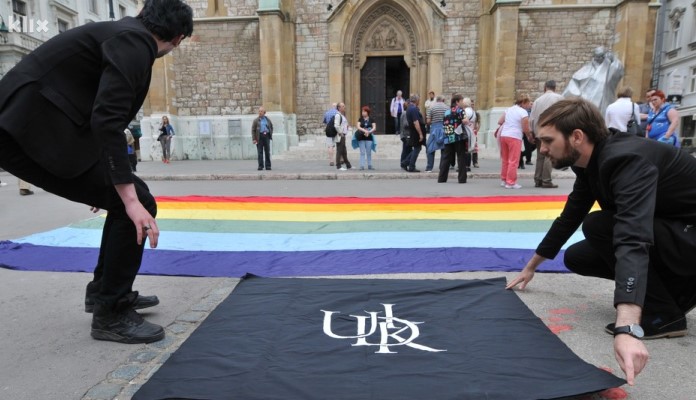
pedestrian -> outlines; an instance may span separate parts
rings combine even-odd
[[[520,274],[510,281],[507,287],[524,289],[532,279],[538,266],[547,259],[553,259],[581,223],[584,239],[566,248],[564,259],[566,267],[576,274],[614,280],[613,304],[617,318],[604,329],[614,336],[614,353],[631,386],[648,361],[648,352],[642,339],[684,336],[687,332],[686,314],[696,305],[696,229],[692,229],[696,221],[696,159],[686,152],[632,135],[612,134],[605,125],[603,116],[595,105],[580,97],[556,102],[543,113],[537,123],[541,145],[540,151],[550,158],[554,168],[571,167],[576,175],[574,185],[561,214],[555,221]],[[602,210],[590,212],[597,202]]]
[[[263,170],[265,166],[265,170],[271,170],[271,146],[273,130],[273,125],[270,119],[266,117],[266,111],[264,107],[259,107],[258,112],[258,117],[254,119],[251,130],[252,132],[252,141],[257,146],[258,158],[258,170]]]
[[[394,118],[395,130],[395,134],[399,135],[401,131],[401,117],[405,110],[404,98],[402,96],[402,91],[398,90],[395,97],[391,100],[390,109],[390,115]]]
[[[334,124],[337,134],[335,138],[336,144],[336,168],[342,171],[345,171],[352,168],[350,163],[347,158],[346,138],[349,132],[349,128],[347,119],[345,115],[345,104],[341,101],[337,106],[337,112],[334,117]],[[341,165],[345,164],[345,166]]]
[[[651,98],[651,103],[653,108],[649,111],[648,116],[646,130],[646,134],[648,138],[672,145],[676,147],[680,146],[677,129],[679,124],[679,114],[672,104],[666,101],[666,97],[663,91],[656,89]]]
[[[539,119],[540,115],[553,104],[563,99],[563,96],[555,92],[557,83],[553,80],[547,80],[544,87],[545,92],[533,103],[529,120],[530,126],[534,136],[535,144],[540,146],[536,123]],[[542,188],[557,188],[558,186],[552,182],[552,166],[550,161],[541,151],[537,150],[537,155],[534,178],[535,183],[535,187]]]
[[[426,116],[426,122],[430,127],[430,133],[426,142],[426,154],[427,156],[426,173],[432,172],[434,165],[436,151],[440,149],[440,158],[442,161],[444,144],[444,131],[443,122],[445,114],[449,109],[444,102],[445,101],[444,96],[438,95],[434,103],[427,109]]]
[[[170,163],[171,153],[171,140],[175,133],[173,128],[171,125],[167,116],[162,116],[162,119],[159,130],[160,133],[157,139],[161,145],[163,154],[162,161],[167,164]]]
[[[336,142],[334,137],[330,137],[326,136],[326,143],[329,162],[329,166],[334,166]],[[337,112],[337,103],[332,103],[330,109],[325,112],[323,119],[323,126],[326,127],[328,123],[334,124],[334,118]]]
[[[376,122],[370,118],[371,109],[367,106],[363,106],[361,110],[361,118],[358,120],[356,133],[358,144],[360,151],[360,170],[364,170],[366,165],[369,170],[373,170],[371,154],[375,147],[374,134],[376,130]]]
[[[411,150],[407,161],[406,170],[409,172],[420,172],[420,170],[416,169],[416,161],[423,145],[425,145],[426,137],[424,119],[420,111],[419,106],[420,99],[418,95],[415,94],[410,97],[410,103],[406,112],[408,125],[409,125],[409,143]]]
[[[529,111],[531,107],[531,101],[528,95],[524,94],[520,94],[512,107],[508,108],[500,118],[497,124],[501,125],[499,133],[499,137],[501,149],[501,186],[507,189],[520,189],[522,186],[517,183],[517,170],[521,155],[521,149],[523,140],[523,136],[531,136],[531,132],[529,126]]]
[[[605,122],[608,128],[612,128],[617,130],[620,132],[628,132],[628,123],[632,118],[637,124],[640,119],[640,111],[639,106],[632,101],[633,90],[630,86],[622,87],[617,94],[617,100],[608,106],[605,115]]]
[[[450,168],[456,158],[459,167],[457,171],[458,175],[458,183],[467,183],[467,171],[465,165],[465,155],[468,145],[468,137],[465,127],[468,122],[464,107],[464,97],[460,94],[454,94],[451,99],[450,108],[444,116],[444,148],[440,163],[438,178],[438,183],[443,183],[447,182]]]
[[[70,29],[48,40],[24,58],[0,80],[0,166],[17,177],[64,198],[107,211],[94,278],[86,287],[85,310],[92,313],[91,336],[96,339],[127,343],[147,343],[164,339],[165,333],[161,326],[145,321],[135,310],[159,304],[157,296],[142,296],[131,288],[140,268],[146,237],[153,249],[158,245],[159,230],[155,219],[157,208],[155,200],[145,183],[133,174],[128,158],[124,130],[137,114],[148,92],[154,62],[177,47],[193,31],[193,11],[181,0],[146,0],[138,17],[126,17],[118,21],[95,22]]]
[[[127,146],[127,150],[128,156],[132,171],[135,172],[137,171],[137,156],[135,152],[135,139],[130,129],[126,128],[124,131],[126,138]]]

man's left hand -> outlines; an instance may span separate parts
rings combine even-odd
[[[614,346],[615,356],[621,368],[625,373],[628,384],[633,386],[635,382],[635,378],[643,369],[646,365],[649,357],[648,350],[642,341],[627,334],[619,334],[614,339]]]

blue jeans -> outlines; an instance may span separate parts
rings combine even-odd
[[[368,168],[372,168],[371,154],[372,150],[372,146],[373,142],[370,140],[358,140],[360,152],[360,168],[365,168],[365,157],[367,160],[367,164]]]
[[[409,170],[414,170],[417,159],[423,145],[419,144],[415,146],[412,146],[412,150],[409,156],[409,160],[408,167]]]
[[[434,166],[435,152],[427,152],[427,148],[426,151],[427,161],[426,170],[427,171],[432,171]],[[441,158],[442,156],[442,150],[441,152]]]

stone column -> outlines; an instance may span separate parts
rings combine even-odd
[[[285,21],[286,16],[280,0],[260,0],[257,12],[259,19],[260,61],[263,104],[267,111],[281,111],[285,113],[294,113],[294,84],[295,74],[294,51],[295,44],[294,35],[294,27],[291,21]]]
[[[433,90],[437,94],[443,94],[442,79],[442,62],[444,50],[438,49],[436,50],[431,50],[428,55],[428,61],[427,63],[428,67],[427,80],[427,87],[426,91]],[[422,94],[425,99],[427,96],[427,92]]]
[[[617,6],[616,13],[617,14],[615,31],[616,39],[613,49],[619,59],[623,61],[625,70],[622,86],[632,86],[636,98],[641,98],[650,86],[652,74],[652,66],[657,13],[660,6],[660,3],[650,3],[650,0],[625,0]]]
[[[493,16],[493,39],[490,64],[492,86],[489,91],[492,102],[488,104],[493,107],[500,106],[509,106],[514,103],[516,90],[515,83],[517,58],[518,24],[520,0],[497,0]]]

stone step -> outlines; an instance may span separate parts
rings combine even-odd
[[[292,146],[285,152],[276,156],[276,159],[283,160],[310,160],[321,159],[327,157],[326,140],[325,136],[306,135],[300,138],[300,142],[296,146]],[[372,156],[384,159],[399,159],[402,151],[402,143],[399,137],[394,135],[379,135],[377,138],[377,152]],[[348,143],[348,154],[354,152],[359,153],[358,149],[353,149]]]

